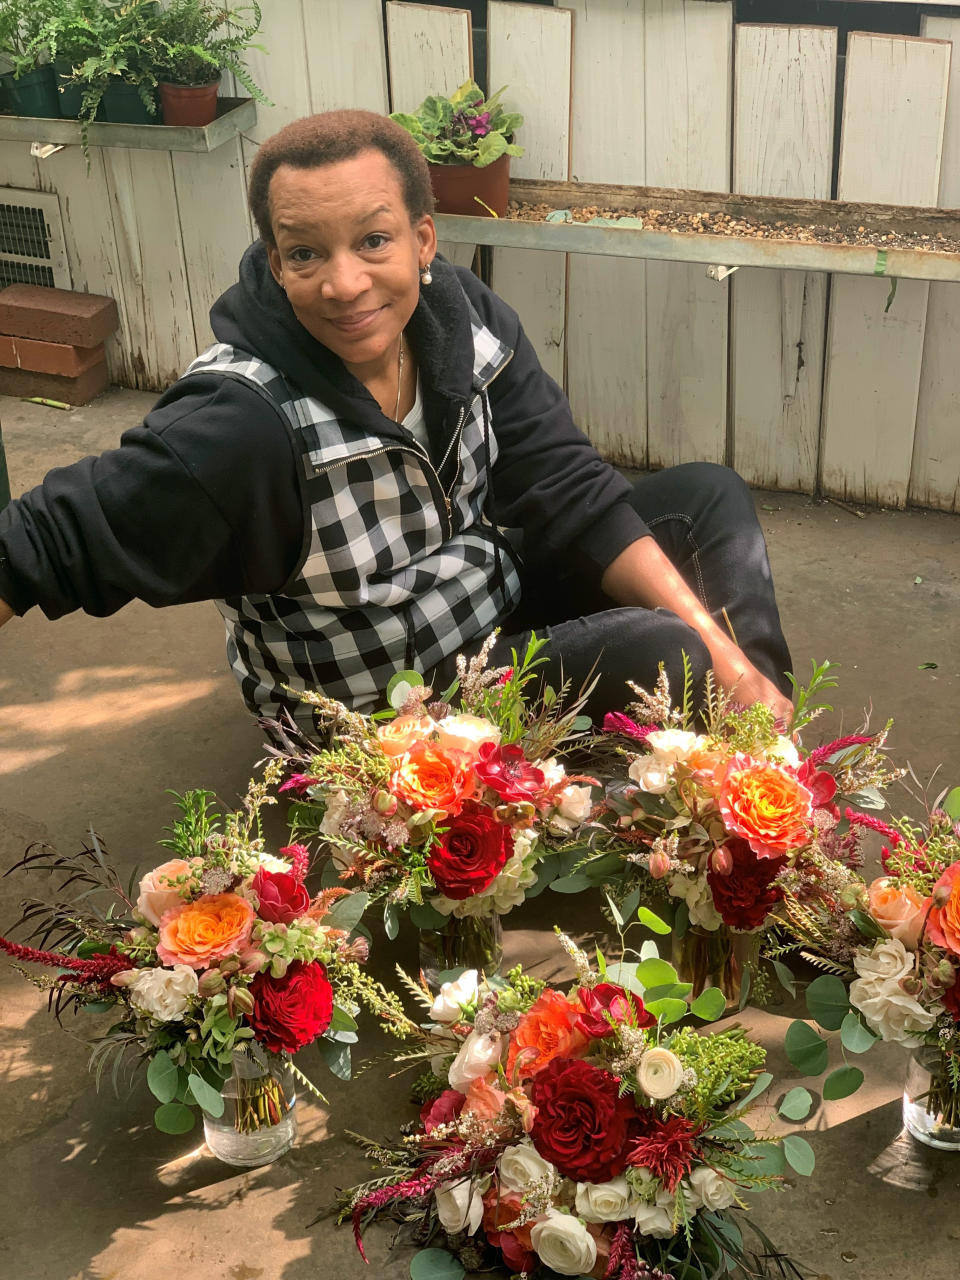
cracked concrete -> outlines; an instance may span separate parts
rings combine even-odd
[[[0,1213],[1,1274],[32,1280],[146,1280],[173,1271],[186,1280],[306,1280],[317,1275],[405,1277],[410,1254],[402,1247],[389,1255],[390,1230],[371,1232],[365,1269],[346,1229],[309,1224],[336,1189],[365,1175],[364,1161],[344,1130],[389,1138],[409,1109],[405,1083],[381,1063],[352,1085],[333,1080],[307,1051],[298,1059],[330,1101],[302,1100],[300,1144],[273,1167],[238,1174],[204,1154],[195,1135],[172,1139],[152,1130],[150,1098],[141,1080],[117,1099],[107,1081],[97,1094],[84,1064],[93,1019],[69,1017],[60,1031],[41,998],[7,963],[0,966],[0,1144],[7,1172]],[[0,631],[0,862],[6,868],[36,839],[74,850],[92,822],[124,875],[151,862],[171,810],[164,790],[206,785],[228,804],[241,794],[262,742],[225,668],[221,622],[211,605],[158,611],[135,603],[111,619],[72,616],[52,625],[37,613]],[[854,729],[872,702],[874,725],[894,716],[894,748],[924,782],[942,762],[942,784],[960,782],[960,517],[915,511],[851,513],[798,495],[756,494],[797,672],[826,656],[841,664],[833,711],[822,729]],[[957,1215],[960,1157],[930,1152],[900,1136],[899,1096],[906,1055],[894,1046],[878,1046],[864,1062],[867,1084],[851,1100],[826,1104],[802,1127],[817,1153],[818,1169],[785,1193],[756,1199],[757,1223],[801,1261],[812,1280],[897,1280],[908,1271],[929,1280],[954,1280],[960,1228]],[[94,404],[67,413],[0,397],[0,416],[14,494],[37,482],[48,469],[110,446],[151,405],[151,396],[113,390]],[[547,894],[507,922],[507,954],[550,976],[567,972],[549,931],[555,921],[583,936],[603,931],[598,902]],[[794,1082],[777,1049],[794,1008],[786,1004],[744,1016],[770,1050],[780,1094]],[[40,877],[0,880],[0,927],[11,925],[23,895],[44,889]],[[415,963],[415,939],[404,933],[393,947],[378,938],[373,967],[386,978],[394,962]],[[372,1056],[390,1047],[374,1032],[363,1043]]]

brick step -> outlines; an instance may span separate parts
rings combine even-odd
[[[66,377],[24,369],[0,368],[0,394],[21,398],[36,397],[60,401],[75,406],[86,404],[104,391],[110,383],[106,363],[102,361],[74,377]]]
[[[68,377],[75,377],[104,361],[105,353],[103,342],[93,347],[83,347],[0,335],[0,368],[19,369]]]
[[[36,285],[14,284],[0,290],[0,334],[37,340],[48,343],[89,348],[98,346],[119,327],[119,317],[115,299],[103,296]]]

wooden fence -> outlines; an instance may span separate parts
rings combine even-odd
[[[546,368],[566,387],[577,420],[605,455],[619,463],[652,468],[690,459],[728,460],[753,484],[899,506],[907,502],[960,511],[960,285],[902,281],[889,308],[890,281],[748,268],[718,284],[702,266],[498,248],[493,255],[493,285],[517,310]],[[847,43],[838,159],[834,156],[838,32],[828,26],[735,25],[732,0],[567,0],[560,6],[489,1],[487,35],[489,88],[507,84],[506,104],[525,115],[515,177],[653,185],[825,199],[839,159],[838,199],[960,207],[960,58],[950,62],[960,17],[925,15],[919,37],[853,34]],[[259,109],[256,129],[206,155],[93,148],[89,175],[77,147],[34,161],[23,144],[0,143],[0,184],[59,193],[74,287],[114,295],[123,326],[109,356],[116,381],[153,390],[166,386],[210,339],[208,306],[231,281],[253,231],[244,200],[247,168],[259,142],[294,117],[331,108],[410,109],[428,92],[449,92],[472,72],[471,18],[465,10],[389,1],[384,25],[380,0],[264,0],[264,43],[272,52],[251,57],[252,74],[277,106]],[[470,259],[463,246],[451,246],[451,256]]]

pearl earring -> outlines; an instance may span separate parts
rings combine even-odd
[[[422,285],[427,286],[431,284],[433,278],[430,269],[430,263],[420,269],[420,281]]]

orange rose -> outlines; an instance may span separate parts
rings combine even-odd
[[[164,965],[185,964],[195,969],[206,969],[215,962],[239,951],[249,942],[255,918],[254,909],[248,900],[232,893],[205,895],[190,903],[168,910],[160,921],[157,954]]]
[[[417,742],[429,738],[436,728],[436,724],[430,716],[400,716],[379,726],[376,731],[379,744],[385,755],[392,757],[401,756]]]
[[[584,1011],[579,1001],[571,1002],[559,992],[547,988],[521,1019],[510,1041],[507,1063],[507,1078],[511,1081],[532,1077],[555,1057],[579,1057],[588,1043],[588,1038],[575,1024]]]
[[[812,794],[788,768],[774,763],[758,761],[741,753],[733,757],[720,784],[718,802],[727,830],[744,838],[758,857],[779,857],[806,843],[810,837],[812,822]]]
[[[868,889],[869,912],[891,937],[899,939],[908,950],[916,949],[923,923],[925,909],[923,900],[909,883],[899,886],[888,877],[879,877],[872,882]]]
[[[398,761],[396,770],[391,779],[390,788],[395,795],[416,810],[433,809],[446,814],[458,814],[464,802],[474,794],[476,787],[476,777],[470,757],[459,751],[443,748],[432,742],[418,740]]]
[[[924,904],[924,908],[931,903],[927,925],[927,936],[935,944],[960,957],[960,860],[947,868],[934,886],[933,895]],[[944,898],[943,905],[939,906],[935,905],[939,898]]]
[[[471,1081],[466,1093],[466,1100],[461,1114],[474,1116],[485,1121],[491,1121],[500,1116],[507,1098],[506,1094],[481,1077]]]

